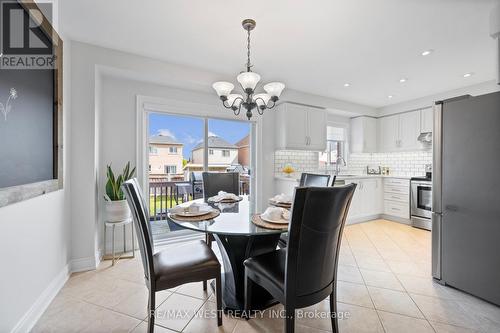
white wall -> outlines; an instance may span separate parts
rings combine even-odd
[[[420,98],[384,107],[378,109],[378,116],[381,116],[412,110],[425,108],[434,105],[434,102],[467,94],[474,96],[500,91],[500,85],[496,84],[495,80],[490,81],[475,85],[465,87]]]
[[[16,331],[21,332],[28,332],[67,279],[70,267],[70,235],[71,231],[69,198],[71,181],[69,175],[70,166],[69,149],[71,142],[69,137],[71,116],[70,103],[70,42],[65,40],[64,44],[63,111],[63,144],[64,188],[58,191],[0,208],[0,240],[4,253],[2,261],[2,272],[0,279],[0,332]]]

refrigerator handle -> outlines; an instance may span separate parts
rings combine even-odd
[[[443,155],[442,157],[443,150],[442,152],[443,135],[442,130],[443,106],[443,102],[437,102],[434,107],[433,137],[433,163],[432,186],[432,211],[438,213],[442,213],[442,161]]]

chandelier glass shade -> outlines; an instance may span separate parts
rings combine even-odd
[[[246,111],[246,117],[250,120],[253,114],[252,111],[255,109],[261,116],[266,109],[271,109],[275,106],[285,86],[282,82],[274,82],[268,83],[263,86],[265,93],[256,93],[256,89],[261,79],[260,75],[251,71],[252,65],[250,61],[250,32],[254,29],[256,24],[254,20],[250,19],[246,19],[242,23],[243,28],[247,31],[247,56],[246,71],[241,73],[237,76],[237,80],[244,94],[231,93],[234,88],[234,84],[222,81],[216,82],[212,85],[221,100],[224,107],[233,110],[235,115],[239,115],[242,108]]]

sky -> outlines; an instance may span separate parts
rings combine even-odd
[[[184,144],[183,155],[185,159],[190,159],[192,148],[202,141],[204,136],[204,122],[202,118],[191,117],[151,113],[149,117],[149,130],[150,136],[162,134],[171,136],[176,140]],[[213,119],[209,119],[208,129],[210,135],[215,135],[220,137],[233,144],[245,137],[250,131],[251,126],[250,123],[239,121],[233,121]]]

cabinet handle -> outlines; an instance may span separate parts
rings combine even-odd
[[[390,197],[394,199],[399,199],[399,197],[393,196]]]
[[[391,210],[397,211],[401,211],[399,210],[401,209],[397,208],[392,207]]]

